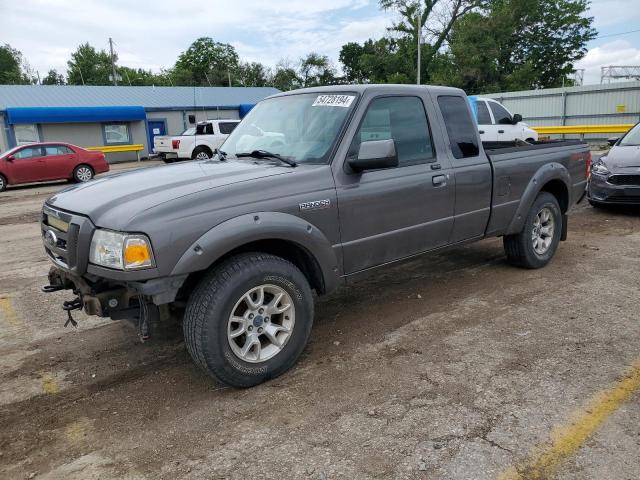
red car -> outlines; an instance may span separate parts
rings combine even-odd
[[[102,152],[95,151],[89,151],[77,146],[65,143],[55,142],[48,142],[23,145],[12,149],[0,155],[0,192],[6,189],[6,185],[66,179],[78,182],[86,182],[92,179],[95,174],[103,173],[109,171],[109,166]]]

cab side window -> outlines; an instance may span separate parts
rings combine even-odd
[[[495,102],[489,102],[496,124],[511,125],[512,123],[512,118],[508,111],[501,105]]]
[[[452,152],[455,158],[459,159],[464,158],[479,156],[479,146],[477,132],[476,128],[469,111],[467,102],[464,98],[459,96],[444,95],[438,97],[438,104],[444,120]]]
[[[349,156],[356,156],[361,142],[378,140],[394,139],[396,150],[400,167],[410,165],[435,161],[432,142],[425,110],[421,99],[417,97],[381,97],[372,101],[354,138],[349,151]]]
[[[39,147],[35,148],[25,148],[20,150],[14,154],[14,157],[18,159],[26,159],[43,156],[42,155],[41,149],[42,148]]]
[[[487,102],[483,101],[478,101],[477,103],[478,125],[491,125],[492,123],[491,117],[487,106]]]

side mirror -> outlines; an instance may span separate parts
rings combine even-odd
[[[195,124],[196,122],[196,116],[192,114],[188,115],[188,122],[191,124]]]
[[[522,116],[519,114],[514,114],[513,117],[512,121],[514,125],[515,125],[523,120]]]
[[[10,155],[6,157],[6,160],[10,162],[13,162],[15,159],[16,158],[12,155]]]
[[[356,172],[360,172],[366,170],[389,168],[398,167],[398,159],[394,141],[391,139],[383,140],[366,141],[361,143],[359,149],[357,157],[348,160],[348,164],[351,169]]]
[[[619,138],[620,137],[612,137],[607,140],[609,146],[613,146],[618,142]]]

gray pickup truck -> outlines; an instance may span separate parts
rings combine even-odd
[[[568,141],[533,145],[499,144],[482,146],[465,93],[457,88],[389,85],[360,85],[305,89],[275,95],[260,102],[235,129],[213,159],[159,167],[118,174],[69,188],[48,198],[43,208],[41,226],[45,250],[54,264],[45,291],[71,289],[77,297],[64,303],[65,310],[83,309],[87,314],[134,321],[143,337],[181,320],[186,346],[194,361],[213,378],[230,386],[249,387],[284,373],[297,361],[310,335],[314,314],[313,291],[324,296],[344,284],[416,256],[489,237],[502,236],[508,261],[523,268],[540,268],[548,263],[567,233],[567,212],[584,194],[591,156],[586,144]]]

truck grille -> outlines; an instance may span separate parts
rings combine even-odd
[[[615,185],[639,186],[640,186],[640,175],[621,175],[615,174],[617,175],[612,175],[608,178],[608,182]]]
[[[54,263],[64,268],[81,274],[86,271],[88,252],[82,252],[79,240],[82,232],[89,238],[93,229],[91,222],[87,218],[54,209],[45,205],[42,212],[41,229],[45,251]]]

